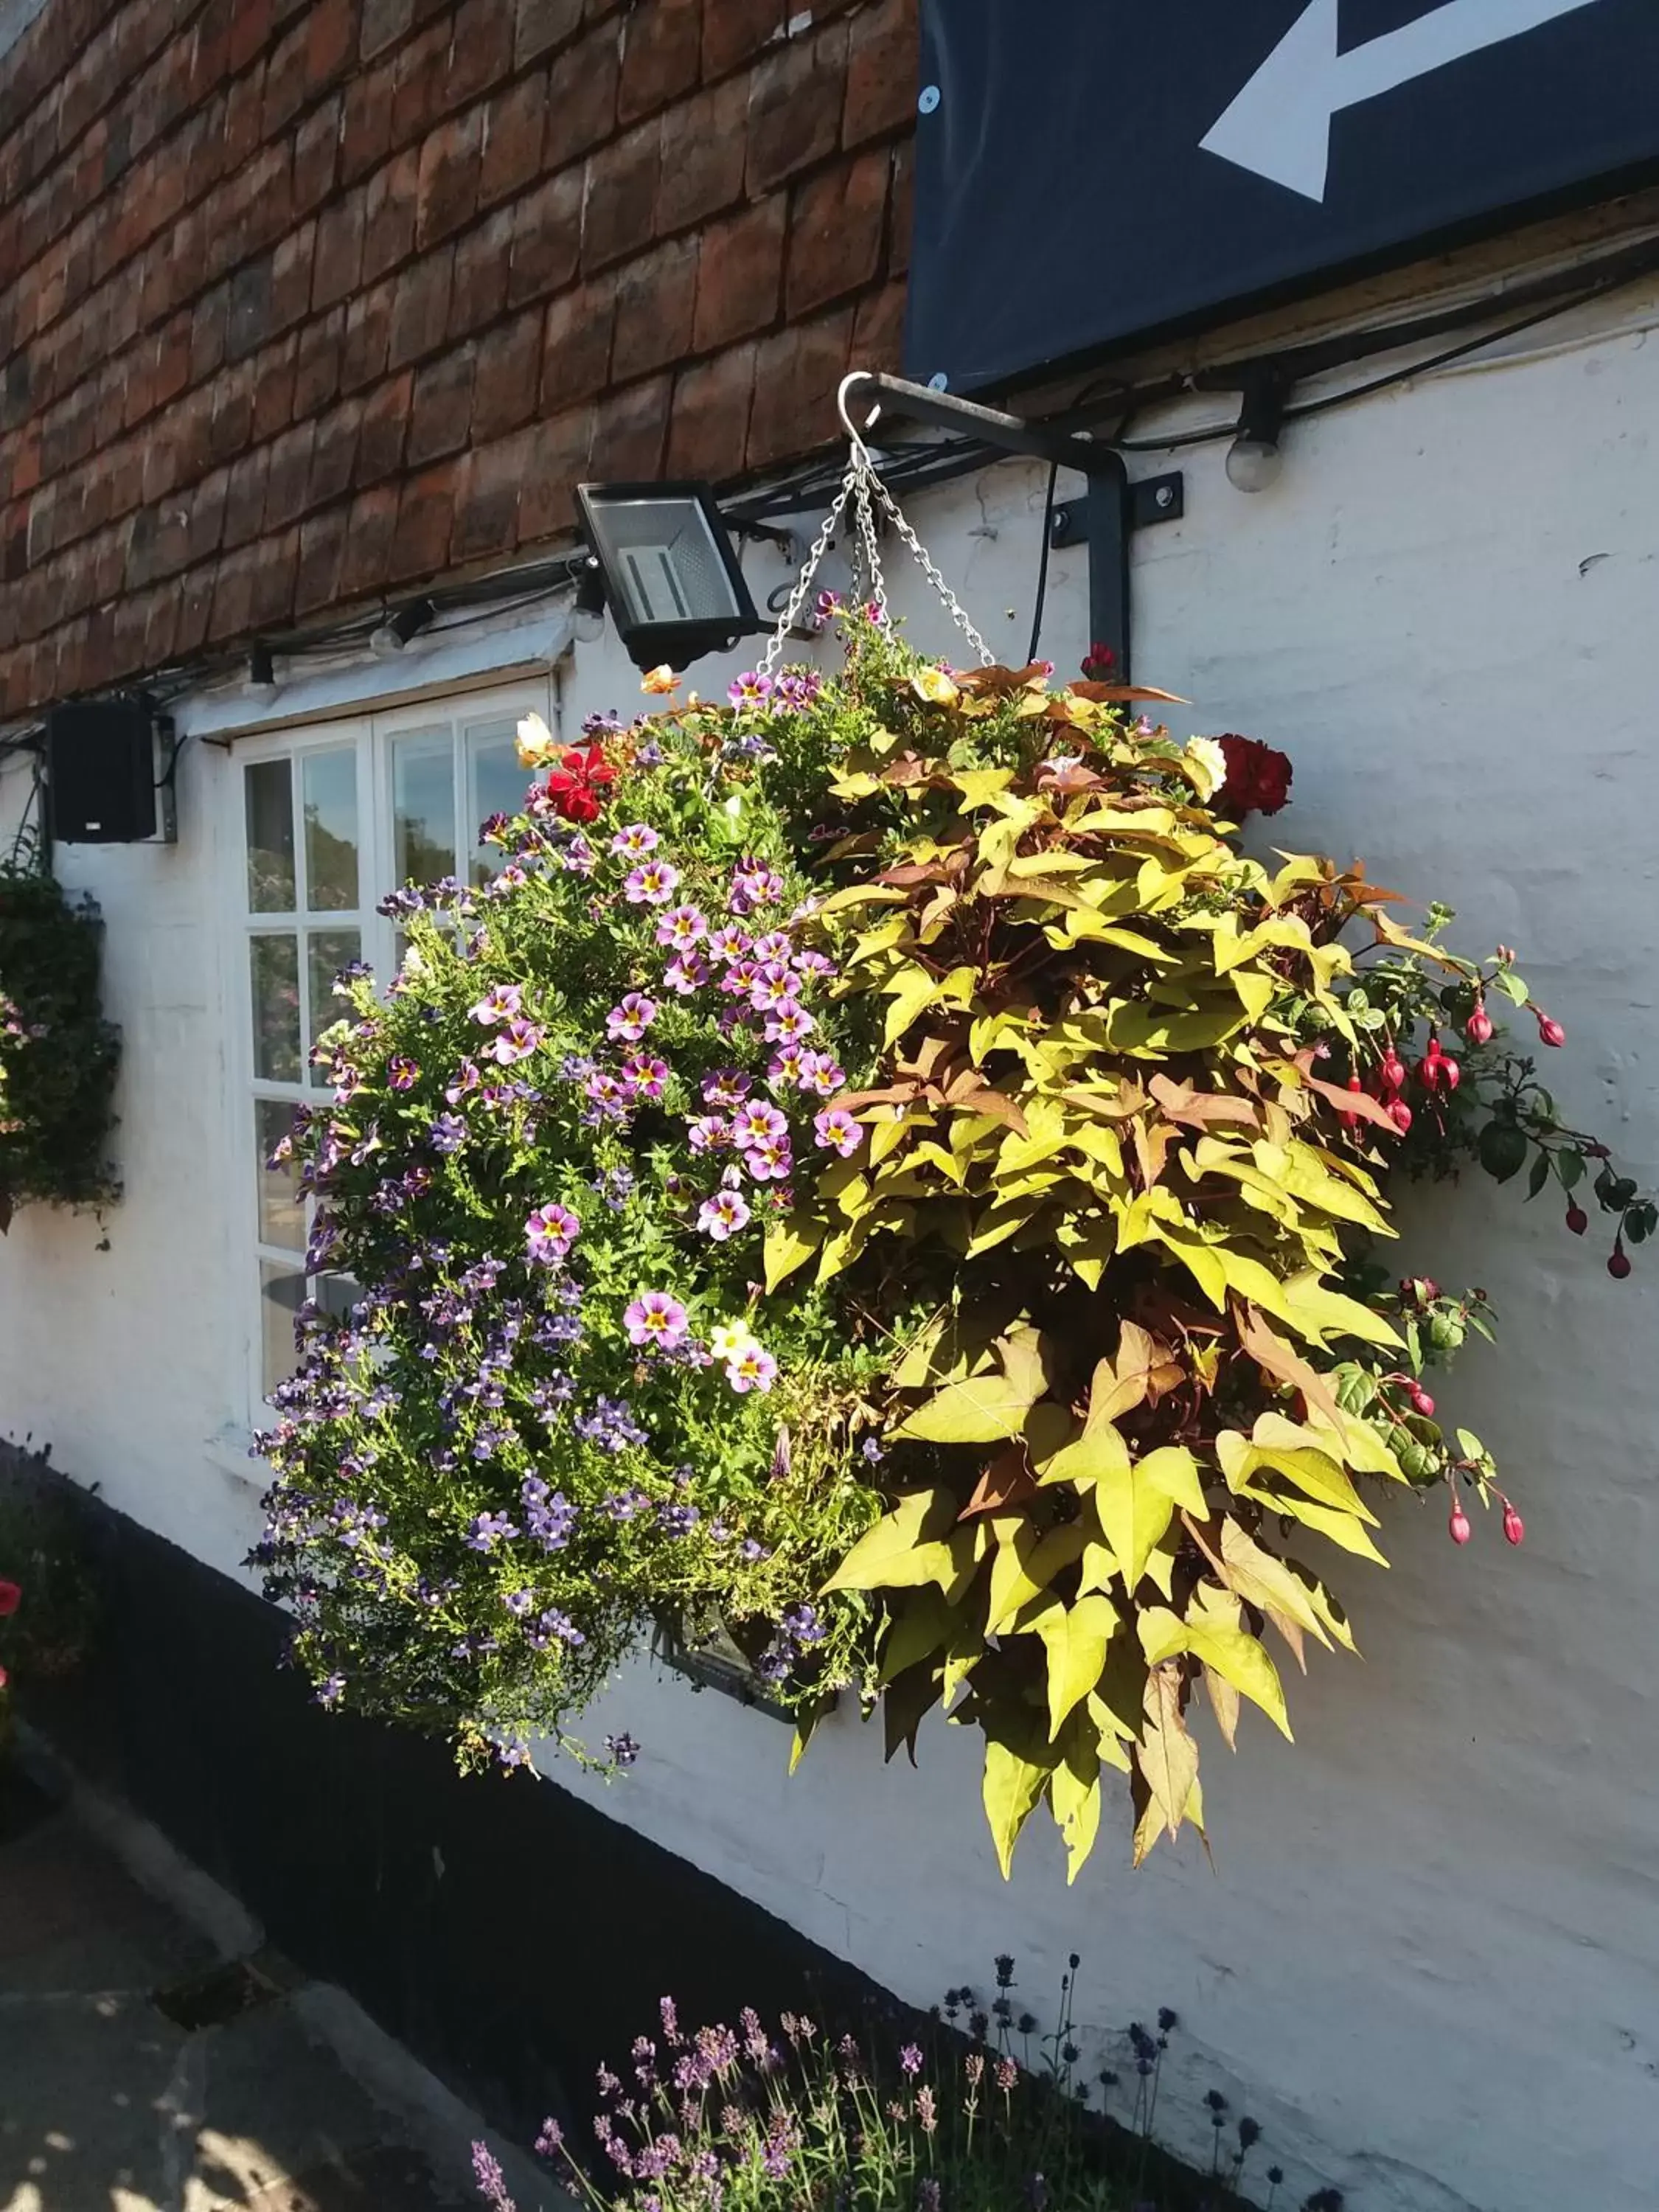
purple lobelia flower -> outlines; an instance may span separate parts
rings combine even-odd
[[[520,1533],[506,1513],[493,1515],[486,1511],[475,1518],[465,1540],[467,1547],[479,1553],[489,1553],[498,1542],[515,1537]]]
[[[623,1768],[631,1767],[637,1760],[640,1754],[640,1747],[630,1733],[623,1733],[607,1735],[605,1741],[606,1751],[616,1765]],[[663,2000],[664,2027],[671,2041],[677,2040],[676,2033],[669,2027],[672,2016],[671,2001]]]
[[[467,1136],[466,1124],[459,1116],[447,1113],[436,1115],[431,1127],[431,1140],[434,1149],[441,1153],[450,1154],[459,1149]]]

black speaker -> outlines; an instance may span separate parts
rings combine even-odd
[[[139,696],[127,695],[60,705],[51,709],[46,726],[47,788],[51,830],[54,842],[137,842],[154,837],[157,828],[157,751],[155,720],[149,702]]]

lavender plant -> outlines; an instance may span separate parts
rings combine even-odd
[[[1013,1958],[997,1958],[995,1994],[982,2007],[971,1988],[954,1989],[915,2037],[839,2034],[800,2013],[783,2012],[775,2033],[749,2008],[738,2022],[684,2030],[674,1999],[661,2000],[657,2033],[638,2036],[622,2069],[600,2067],[591,2142],[580,2150],[556,2120],[546,2120],[535,2146],[562,2185],[596,2212],[825,2212],[833,2208],[895,2208],[895,2212],[1156,2212],[1178,2205],[1214,2212],[1237,2198],[1262,2135],[1249,2118],[1233,2122],[1219,2091],[1206,2099],[1217,2145],[1207,2174],[1177,2168],[1152,2148],[1152,2131],[1164,2054],[1179,2022],[1166,2008],[1155,2031],[1132,2026],[1133,2092],[1121,2092],[1115,2070],[1085,2073],[1073,2012],[1079,1958],[1069,1960],[1054,2027],[1045,2035],[1016,1998]],[[494,2212],[515,2212],[499,2166],[483,2144],[474,2145],[475,2179]],[[1328,2190],[1309,2201],[1315,2212],[1339,2212],[1340,2195]]]

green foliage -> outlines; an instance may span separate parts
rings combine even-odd
[[[51,876],[15,862],[0,866],[0,1231],[7,1227],[16,1206],[33,1201],[95,1207],[119,1195],[106,1154],[120,1048],[116,1030],[101,1018],[100,1005],[100,926],[91,902],[73,902]]]
[[[20,1688],[70,1674],[84,1660],[96,1632],[99,1601],[85,1547],[83,1520],[74,1495],[34,1471],[38,1462],[0,1476],[0,1579],[20,1591],[14,1612],[0,1612],[0,1681]]]

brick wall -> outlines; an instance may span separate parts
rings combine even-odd
[[[732,479],[827,442],[835,386],[849,364],[897,365],[908,228],[908,146],[915,86],[914,0],[52,0],[0,63],[0,713],[13,714],[462,567],[499,562],[568,531],[577,479],[682,474]]]

